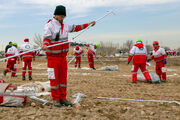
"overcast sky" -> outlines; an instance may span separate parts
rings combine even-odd
[[[85,33],[81,36],[76,39],[76,41],[83,41],[91,43],[98,43],[101,41],[110,41],[121,44],[127,40],[134,40],[141,39],[144,41],[148,41],[149,44],[152,44],[152,41],[156,40],[160,42],[164,46],[168,46],[172,48],[180,47],[179,43],[180,39],[180,0],[0,0],[0,37],[1,43],[6,44],[10,41],[17,42],[20,46],[23,42],[24,38],[29,38],[33,41],[34,34],[37,33],[43,35],[43,31],[45,23],[50,19],[52,19],[55,6],[60,5],[65,5],[67,8],[67,16],[64,22],[71,24],[81,24],[89,22],[98,18],[104,15],[109,10],[114,10],[115,15],[110,15],[95,25],[97,26],[90,29]],[[71,40],[73,36],[78,33],[73,33],[69,39]],[[0,47],[2,48],[2,44]]]

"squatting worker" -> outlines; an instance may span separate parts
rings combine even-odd
[[[48,77],[50,81],[51,91],[52,98],[54,102],[54,106],[59,107],[63,106],[61,105],[68,106],[72,106],[72,104],[68,101],[66,100],[67,82],[67,62],[66,58],[69,48],[69,44],[63,42],[68,42],[68,33],[73,32],[77,32],[86,28],[90,25],[94,26],[96,22],[94,21],[86,24],[80,25],[72,25],[66,24],[64,21],[65,16],[66,18],[66,9],[64,6],[60,5],[58,6],[57,6],[54,12],[54,18],[50,20],[45,24],[44,33],[44,37],[42,50],[46,50],[47,59],[48,69]],[[55,44],[59,44],[57,43],[64,43],[64,44],[56,46],[49,48],[47,48],[47,46]]]

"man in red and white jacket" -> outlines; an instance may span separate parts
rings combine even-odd
[[[7,67],[4,72],[4,76],[6,76],[7,73],[12,71],[11,77],[18,77],[16,76],[17,66],[16,62],[17,60],[19,65],[19,57],[17,57],[19,56],[8,59],[8,63]],[[19,54],[17,47],[17,43],[13,43],[13,46],[7,50],[6,54],[4,55],[7,57],[17,55]]]
[[[154,49],[152,54],[151,58],[146,61],[148,62],[154,59],[154,60],[156,63],[156,71],[157,75],[159,75],[161,82],[166,82],[166,71],[165,64],[167,64],[167,60],[166,62],[167,57],[166,53],[164,49],[160,47],[158,41],[154,41],[153,44]]]
[[[133,64],[132,69],[131,73],[132,71],[132,83],[136,83],[137,81],[137,72],[139,68],[140,68],[146,79],[146,82],[152,82],[151,79],[151,78],[147,69],[146,69],[147,53],[148,55],[146,47],[143,45],[142,40],[137,40],[135,45],[134,45],[130,51],[128,59],[128,64],[130,63],[133,58]]]
[[[80,45],[76,45],[76,47],[74,49],[74,54],[76,59],[75,64],[75,69],[77,66],[77,64],[79,69],[81,66],[81,55],[83,52],[83,51],[81,47],[78,46]]]
[[[88,45],[89,49],[88,50],[87,56],[88,58],[89,66],[92,70],[96,70],[94,66],[94,55],[96,59],[96,50],[98,46],[99,48],[99,44],[96,45]]]
[[[61,105],[70,106],[68,105],[72,106],[72,104],[68,101],[66,99],[67,92],[66,94],[67,88],[67,62],[66,57],[69,50],[68,35],[71,32],[77,32],[86,28],[90,25],[95,25],[95,21],[93,21],[93,22],[81,25],[70,25],[63,22],[65,21],[63,21],[66,15],[66,9],[64,6],[60,5],[56,7],[54,14],[54,18],[48,21],[48,23],[46,23],[44,30],[44,38],[42,50],[46,50],[47,59],[48,65],[48,77],[50,81],[51,91],[52,98],[54,101],[54,106],[59,107],[63,106]],[[55,46],[50,48],[47,48],[47,46],[56,44],[60,44],[58,43],[63,43],[65,44]]]
[[[30,53],[23,54],[21,57],[23,60],[22,75],[22,80],[23,80],[27,79],[25,77],[26,71],[27,66],[28,68],[29,80],[32,80],[32,59],[36,60],[35,59],[35,52],[28,52]],[[26,52],[27,51],[35,49],[34,48],[34,46],[33,45],[29,43],[29,39],[27,37],[25,40],[24,38],[24,43],[20,48],[20,53]]]

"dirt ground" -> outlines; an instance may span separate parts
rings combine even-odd
[[[131,84],[131,65],[127,65],[124,58],[100,58],[108,65],[119,65],[119,71],[99,71],[68,69],[68,92],[67,96],[68,100],[72,101],[75,99],[71,96],[77,93],[82,93],[88,96],[82,99],[80,109],[78,110],[74,107],[67,107],[57,108],[52,105],[47,106],[42,106],[41,104],[30,99],[28,99],[27,104],[23,107],[0,107],[0,119],[7,120],[32,120],[30,119],[37,120],[62,120],[66,119],[69,120],[73,119],[84,120],[92,120],[96,119],[101,120],[180,120],[180,105],[173,103],[172,104],[166,103],[140,102],[118,101],[95,99],[97,97],[108,97],[128,99],[156,100],[165,100],[180,101],[180,58],[168,58],[167,73],[168,77],[166,83],[156,84],[149,84],[141,82],[138,82],[138,84]],[[38,58],[33,64],[33,81],[48,81],[47,74],[46,60],[43,56],[43,58]],[[10,74],[2,78],[7,82],[12,83],[16,85],[21,85],[26,83],[33,82],[28,80],[24,81],[21,80],[21,63],[18,67],[18,77],[14,79],[10,77]],[[6,62],[0,62],[1,75],[6,65]],[[95,67],[98,68],[105,66],[105,65],[98,61],[96,61]],[[88,67],[87,60],[83,58],[82,67]],[[154,62],[152,62],[152,66],[149,68],[151,73],[155,73],[154,68]],[[52,102],[51,96],[43,96],[39,98],[43,98]],[[69,65],[69,69],[70,68],[74,67],[73,63]],[[30,105],[33,101],[36,105],[34,106]]]

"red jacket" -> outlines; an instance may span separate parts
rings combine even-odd
[[[147,59],[147,50],[145,46],[141,43],[138,43],[134,45],[130,51],[128,59],[128,63],[129,61],[130,63],[133,58],[133,64],[140,63],[146,63]]]
[[[66,42],[68,42],[68,33],[71,32],[77,32],[84,29],[88,27],[88,24],[78,25],[69,25],[64,23],[62,24],[58,23],[60,22],[54,19],[53,19],[51,20],[45,25],[44,34],[44,42],[43,40],[44,45],[48,45],[47,46],[56,44],[61,43],[63,42],[64,44],[49,48],[46,51],[46,55],[49,57],[54,57],[52,56],[59,57],[57,56],[62,57],[67,56],[67,54],[69,50],[69,43],[65,43]]]

